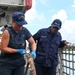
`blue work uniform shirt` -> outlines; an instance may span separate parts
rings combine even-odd
[[[9,48],[20,49],[25,49],[26,47],[26,40],[27,40],[31,37],[32,37],[31,33],[29,32],[27,28],[23,27],[22,28],[18,33],[16,33],[12,26],[10,26],[5,29],[8,30],[10,37],[9,43],[8,46]],[[0,65],[9,66],[18,66],[26,64],[25,63],[24,56],[19,53],[5,53],[1,52],[0,59]]]
[[[59,47],[63,47],[64,45],[63,41],[61,41],[62,39],[61,35],[58,31],[54,36],[50,31],[50,27],[48,28],[42,29],[37,32],[37,33],[33,35],[34,40],[37,42],[37,47],[36,52],[37,56],[35,60],[35,62],[40,64],[41,65],[48,67],[50,67],[57,66],[58,62],[58,49]]]

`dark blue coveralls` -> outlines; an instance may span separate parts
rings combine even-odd
[[[24,69],[25,61],[23,55],[22,55],[19,53],[1,53],[0,58],[0,75],[24,75]],[[8,46],[8,47],[16,49],[25,49],[26,44],[25,40],[27,40],[32,36],[30,32],[25,28],[23,26],[22,30],[17,33],[15,32],[12,26],[8,27],[7,29],[10,35],[10,40]]]
[[[34,40],[36,41],[37,39],[37,43],[36,56],[37,56],[35,62],[36,69],[37,75],[56,75],[56,69],[58,62],[58,49],[59,47],[63,47],[64,45],[63,41],[61,41],[62,37],[61,39],[61,34],[58,32],[53,36],[51,32],[50,31],[50,27],[48,28],[42,29],[37,32],[37,33],[33,35]]]

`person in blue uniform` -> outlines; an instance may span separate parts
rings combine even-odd
[[[56,68],[58,64],[58,48],[61,47],[62,47],[68,44],[68,42],[63,40],[62,41],[62,37],[60,33],[58,32],[62,25],[62,23],[60,19],[55,19],[52,23],[50,27],[41,29],[36,33],[33,35],[34,40],[37,42],[36,56],[35,63],[36,71],[37,75],[56,75]]]
[[[0,62],[0,75],[24,75],[24,66],[25,64],[24,55],[26,52],[25,48],[26,46],[26,42],[25,41],[27,40],[31,46],[32,52],[31,53],[35,60],[36,56],[36,44],[31,34],[27,28],[26,28],[22,26],[28,23],[25,21],[25,17],[24,13],[20,12],[14,12],[12,16],[12,25],[9,26],[4,30],[1,42],[1,47]]]

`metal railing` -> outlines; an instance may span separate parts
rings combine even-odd
[[[59,59],[59,63],[57,69],[57,75],[75,75],[75,44],[69,44],[69,45],[64,47],[61,49],[59,49],[59,54],[58,55]]]

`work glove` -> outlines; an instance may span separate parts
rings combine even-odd
[[[32,52],[31,53],[34,59],[36,58],[36,50],[32,50]]]
[[[16,49],[16,52],[22,54],[22,55],[26,54],[26,50],[24,49]]]

